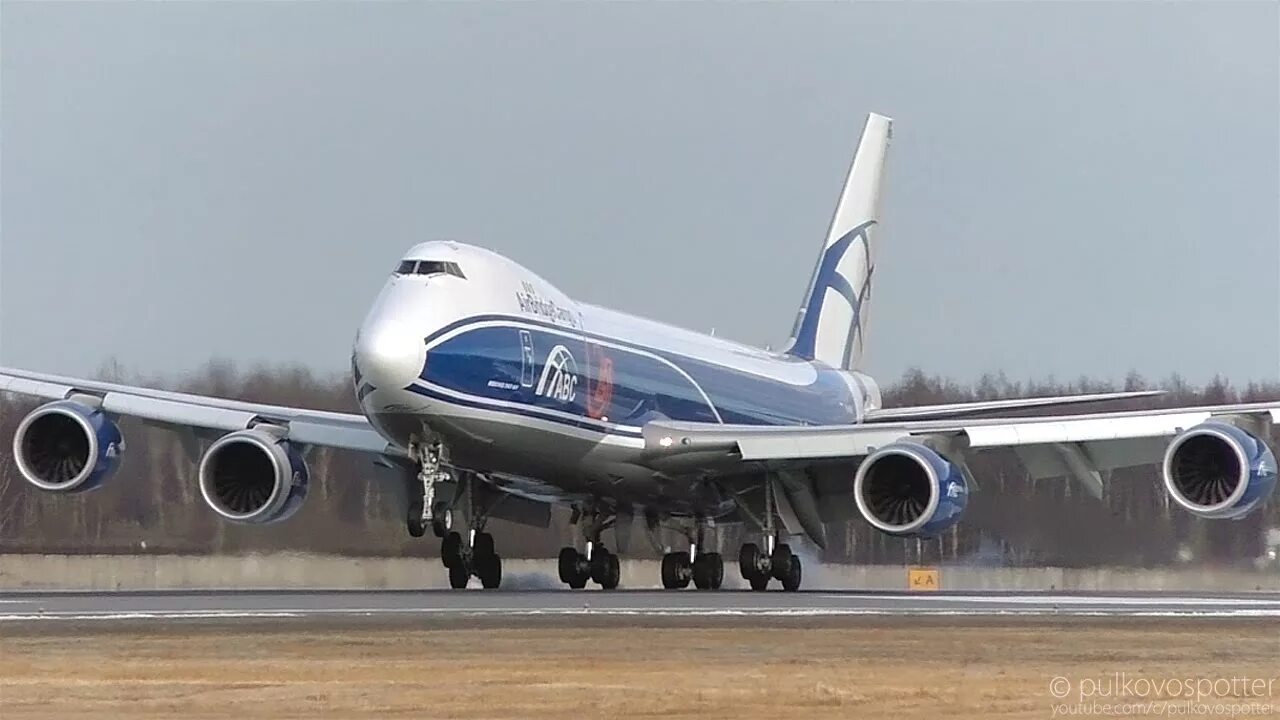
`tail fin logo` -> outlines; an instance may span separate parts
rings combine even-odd
[[[576,397],[576,387],[578,383],[578,370],[576,362],[571,353],[564,345],[556,345],[549,354],[535,391],[536,395],[549,398],[562,403],[571,403]]]
[[[843,333],[842,367],[849,367],[850,361],[863,338],[864,307],[870,298],[874,269],[871,257],[869,231],[876,221],[870,220],[855,227],[826,249],[816,272],[812,288],[804,308],[791,352],[806,359],[815,359],[820,344],[825,348],[832,338],[819,337],[820,322],[829,289],[848,302],[852,314],[852,325]],[[860,262],[844,263],[847,253],[856,241],[860,241],[864,255]],[[850,275],[862,284],[856,288],[850,281]]]

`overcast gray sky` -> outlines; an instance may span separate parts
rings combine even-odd
[[[1280,378],[1280,6],[1273,2],[604,4],[4,3],[0,7],[0,363],[67,373],[89,373],[113,355],[131,370],[175,374],[218,356],[244,363],[302,362],[324,372],[343,370],[357,323],[403,249],[423,239],[451,238],[487,246],[523,263],[577,297],[760,345],[785,340],[865,114],[875,110],[895,118],[868,346],[868,370],[892,380],[911,364],[961,380],[1002,369],[1015,378],[1121,377],[1132,368],[1157,378],[1178,371],[1196,381],[1220,372],[1236,380]]]

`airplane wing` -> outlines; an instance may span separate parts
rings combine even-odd
[[[287,439],[301,445],[332,447],[381,454],[394,453],[384,438],[371,428],[363,416],[231,400],[32,372],[0,367],[0,394],[5,392],[53,400],[64,400],[76,395],[96,398],[105,412],[138,418],[159,425],[231,432],[245,429],[258,422],[267,422],[287,429]]]
[[[1101,498],[1105,474],[1115,469],[1160,463],[1176,437],[1205,423],[1240,426],[1264,444],[1269,442],[1271,425],[1280,420],[1280,402],[1259,403],[1043,417],[891,422],[846,426],[808,426],[774,427],[653,421],[644,427],[645,463],[653,469],[670,474],[693,474],[703,477],[729,476],[764,470],[784,471],[833,465],[853,467],[878,450],[901,442],[915,442],[945,449],[947,457],[963,466],[967,455],[1001,447],[1015,452],[1033,479],[1064,477],[1077,479],[1090,494]],[[1274,468],[1261,468],[1274,477]],[[846,483],[852,479],[852,473],[844,475]],[[978,485],[971,475],[968,483]]]
[[[1026,398],[890,408],[880,408],[869,410],[863,422],[872,423],[934,419],[952,417],[976,417],[993,413],[1032,409],[1045,410],[1085,404],[1105,403],[1154,397],[1162,395],[1164,391],[1135,391]]]
[[[926,420],[831,426],[786,426],[727,425],[662,421],[649,422],[643,430],[646,462],[656,469],[691,468],[711,471],[743,464],[762,466],[793,466],[825,461],[856,460],[889,443],[915,438],[942,437],[957,441],[965,451],[1005,448],[1019,449],[1068,444],[1085,444],[1099,470],[1158,462],[1166,441],[1184,430],[1215,418],[1251,416],[1270,424],[1280,420],[1280,402],[1260,403],[1026,418],[995,418]]]
[[[1161,463],[1164,486],[1173,501],[1195,515],[1209,519],[1240,518],[1265,501],[1277,482],[1277,461],[1270,447],[1272,425],[1280,419],[1280,402],[1042,417],[921,420],[854,425],[777,427],[653,421],[644,426],[643,462],[658,473],[712,483],[731,496],[746,516],[757,515],[772,502],[788,532],[805,534],[822,546],[825,522],[848,519],[853,508],[871,525],[894,536],[935,535],[959,521],[970,491],[978,489],[978,480],[967,468],[972,454],[1000,448],[1014,452],[1033,479],[1068,478],[1076,481],[1090,494],[1100,499],[1110,470]]]

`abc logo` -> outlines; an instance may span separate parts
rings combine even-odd
[[[564,403],[572,402],[576,396],[576,388],[578,381],[578,372],[576,362],[567,348],[561,344],[552,349],[535,390],[536,395],[549,398]]]

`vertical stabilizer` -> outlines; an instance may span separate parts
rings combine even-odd
[[[838,368],[855,369],[862,356],[874,267],[873,244],[878,218],[881,179],[891,132],[892,119],[873,113],[869,114],[807,294],[797,316],[788,353],[802,358],[821,361]]]

